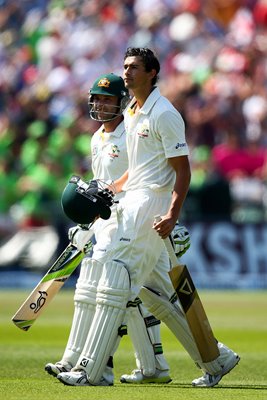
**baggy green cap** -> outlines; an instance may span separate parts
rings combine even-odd
[[[112,73],[108,74],[104,74],[97,78],[89,92],[90,95],[98,94],[99,95],[117,96],[120,99],[127,95],[128,95],[128,91],[125,87],[122,77],[116,75]]]

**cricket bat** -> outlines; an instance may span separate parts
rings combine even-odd
[[[168,253],[172,268],[169,272],[169,275],[180,302],[192,334],[194,338],[203,362],[209,362],[215,360],[219,355],[218,347],[205,311],[199,296],[189,272],[187,266],[179,263],[172,245],[171,239],[169,237],[163,240]]]
[[[29,329],[37,318],[40,316],[47,307],[51,301],[80,263],[85,255],[84,251],[79,251],[74,245],[70,243],[53,264],[44,276],[18,310],[12,318],[12,320],[17,327],[25,331]]]

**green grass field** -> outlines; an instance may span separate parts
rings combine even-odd
[[[123,338],[114,359],[116,380],[114,387],[68,387],[63,385],[56,379],[48,375],[44,370],[44,365],[48,362],[57,361],[61,356],[66,343],[73,312],[72,291],[62,290],[44,313],[34,324],[28,332],[21,331],[11,322],[11,318],[30,291],[1,291],[0,292],[1,309],[0,318],[0,335],[1,339],[0,348],[0,398],[10,400],[16,399],[27,400],[81,400],[85,399],[98,400],[108,399],[113,400],[140,400],[144,399],[163,400],[183,400],[192,399],[196,400],[267,399],[267,292],[219,292],[201,291],[200,295],[204,304],[216,337],[239,353],[241,360],[238,366],[229,374],[224,377],[217,387],[210,389],[191,388],[191,380],[198,376],[200,371],[196,368],[187,354],[166,327],[162,323],[162,336],[165,353],[170,365],[173,381],[167,385],[124,385],[119,383],[119,378],[122,373],[130,372],[135,366],[131,343],[128,336]]]

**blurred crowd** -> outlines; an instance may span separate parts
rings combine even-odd
[[[123,56],[127,46],[146,46],[152,48],[160,58],[161,68],[159,85],[163,94],[169,98],[181,113],[186,123],[187,140],[191,151],[192,180],[184,211],[184,218],[189,221],[226,219],[238,222],[261,222],[266,220],[267,129],[267,0],[19,0],[0,0],[0,234],[0,238],[18,227],[59,225],[64,218],[60,205],[60,195],[70,175],[77,174],[89,179],[91,175],[90,160],[90,137],[98,125],[88,117],[87,93],[94,79],[101,73],[113,72],[122,75]]]

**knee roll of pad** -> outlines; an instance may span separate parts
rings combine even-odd
[[[130,279],[129,274],[123,262],[115,261],[111,261],[104,264],[101,277],[97,289],[97,296],[96,300],[98,304],[106,305],[111,306],[122,309],[126,309],[126,306],[129,298],[130,290]]]
[[[94,305],[96,304],[96,295],[98,283],[101,277],[103,268],[103,264],[95,260],[91,259],[84,259],[81,266],[80,275],[77,283],[74,297],[74,301],[81,302]]]
[[[173,312],[173,305],[166,299],[161,296],[158,295],[149,289],[144,287],[143,287],[140,292],[140,296],[142,301],[145,306],[150,312],[151,313],[156,316],[156,318],[162,321],[167,318],[170,312]]]

